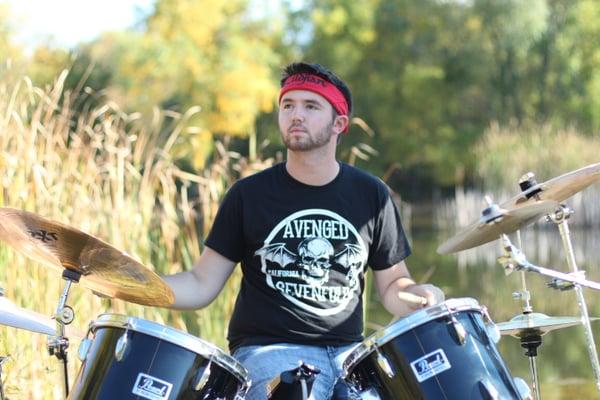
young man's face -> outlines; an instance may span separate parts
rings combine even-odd
[[[339,118],[334,111],[332,105],[322,96],[313,92],[304,90],[292,90],[285,93],[281,99],[278,117],[279,126],[283,141],[287,148],[294,151],[308,151],[325,146],[335,136],[341,132]]]

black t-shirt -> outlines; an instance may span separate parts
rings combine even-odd
[[[339,345],[362,340],[363,317],[362,312],[362,295],[367,265],[376,270],[385,269],[401,261],[410,254],[410,248],[402,227],[398,210],[391,198],[388,187],[379,179],[347,164],[340,164],[340,171],[334,180],[324,186],[310,186],[297,181],[288,174],[283,162],[249,177],[239,180],[227,193],[216,216],[212,229],[206,241],[206,245],[232,261],[241,263],[243,278],[229,327],[228,338],[231,351],[242,345],[257,345],[286,342],[325,345]]]

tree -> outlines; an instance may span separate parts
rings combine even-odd
[[[106,93],[126,110],[148,112],[155,106],[179,112],[183,112],[193,106],[200,106],[200,111],[190,118],[190,129],[182,131],[178,149],[194,160],[197,167],[201,166],[210,152],[213,135],[230,135],[246,137],[254,132],[255,122],[260,113],[272,111],[278,90],[272,71],[280,59],[272,49],[278,38],[277,30],[259,19],[251,18],[248,11],[248,2],[244,0],[208,0],[200,2],[191,0],[158,0],[152,14],[148,16],[139,32],[124,32],[105,35],[85,50],[86,56],[105,80]]]

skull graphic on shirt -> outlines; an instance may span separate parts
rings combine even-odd
[[[367,256],[367,252],[361,237],[353,226],[339,215],[327,210],[311,209],[292,214],[279,223],[271,232],[262,246],[254,253],[261,258],[262,271],[265,275],[268,286],[274,288],[291,301],[318,314],[329,315],[340,311],[354,295],[360,291],[359,278],[364,272]]]

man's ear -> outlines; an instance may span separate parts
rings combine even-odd
[[[334,122],[333,127],[336,133],[341,134],[347,127],[349,123],[349,117],[346,115],[336,115]]]

